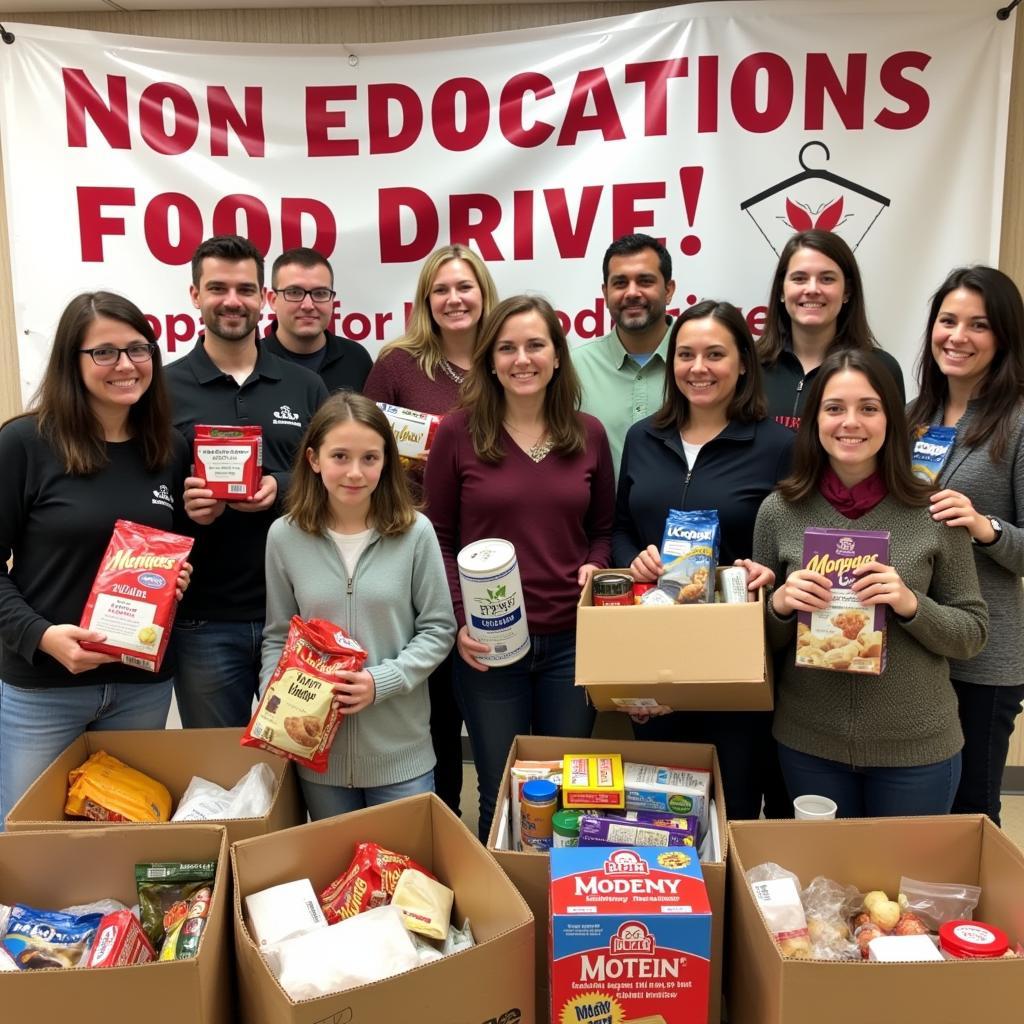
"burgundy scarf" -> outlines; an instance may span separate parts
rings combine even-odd
[[[830,466],[826,466],[820,480],[819,487],[820,492],[833,507],[848,519],[854,520],[859,518],[870,511],[885,498],[888,492],[885,483],[876,472],[850,488],[845,486]]]

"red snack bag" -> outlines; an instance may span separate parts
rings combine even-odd
[[[120,657],[122,663],[155,672],[159,670],[167,647],[177,607],[176,588],[178,575],[193,546],[193,539],[118,519],[81,617],[80,627],[106,634],[104,642],[82,642],[82,647]]]
[[[328,924],[333,924],[363,912],[390,903],[398,879],[405,870],[416,870],[435,880],[435,876],[409,857],[386,849],[371,841],[358,844],[352,861],[346,871],[321,892],[318,898]]]
[[[194,475],[203,479],[217,500],[237,501],[251,499],[257,493],[262,475],[262,428],[258,426],[205,425],[196,424],[193,445]]]
[[[151,962],[156,959],[156,954],[141,925],[130,910],[123,910],[104,915],[97,928],[96,936],[89,954],[88,967],[120,967]]]
[[[341,672],[361,670],[367,657],[366,652],[344,629],[325,620],[313,619],[305,621],[295,615],[291,620],[287,640],[271,679],[241,740],[242,745],[259,747],[293,760],[319,773],[327,769],[330,748],[343,716],[342,712],[333,706],[333,685]]]

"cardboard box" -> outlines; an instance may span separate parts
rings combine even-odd
[[[306,823],[307,815],[292,762],[262,750],[240,746],[241,729],[212,729],[133,731],[93,731],[82,734],[52,762],[7,814],[6,829],[12,832],[31,830],[75,830],[109,826],[105,823],[65,817],[68,772],[80,765],[100,749],[163,783],[171,793],[174,810],[194,775],[230,789],[255,763],[266,763],[275,775],[275,792],[269,813],[262,817],[209,822],[225,826],[229,843]]]
[[[598,1021],[603,1020],[658,1020],[668,1024],[706,1024],[710,975],[711,911],[696,851],[608,847],[553,849],[551,856],[550,916],[552,952],[552,1020]]]
[[[534,1024],[533,923],[529,908],[473,835],[433,794],[424,794],[234,844],[231,854],[234,888],[234,924],[241,1019],[248,1024],[304,1024],[414,1021],[418,1024],[483,1024],[500,1021],[510,1024]],[[274,978],[253,941],[243,916],[244,898],[271,886],[308,877],[317,893],[346,869],[359,841],[372,841],[413,858],[455,891],[453,921],[460,925],[469,917],[477,946],[383,981],[316,999],[293,1003]]]
[[[186,828],[157,824],[141,828],[123,825],[75,831],[0,833],[0,903],[20,902],[43,909],[57,909],[105,898],[115,898],[129,906],[137,901],[134,867],[138,862],[218,860],[213,897],[197,956],[189,960],[111,968],[0,972],[0,1004],[5,1021],[73,1021],[77,1024],[107,1024],[118,1019],[144,1020],[148,1024],[224,1024],[231,1019],[233,984],[230,954],[230,903],[227,841],[223,827],[196,824]]]
[[[1024,940],[1024,852],[986,818],[975,814],[936,817],[813,821],[736,822],[730,825],[728,865],[730,906],[727,1002],[731,1024],[860,1024],[867,1020],[956,1024],[981,1020],[988,1024],[1020,1024],[1024,994],[1024,959],[932,963],[828,962],[785,959],[780,954],[750,893],[744,872],[770,860],[797,874],[805,887],[818,874],[865,891],[881,889],[895,897],[902,875],[924,881],[965,883],[980,886],[983,892],[974,917],[1003,929],[1015,944]]]
[[[575,685],[585,686],[591,702],[601,711],[658,704],[681,710],[770,710],[774,707],[770,657],[766,657],[763,590],[755,602],[657,606],[593,607],[590,580],[582,591],[577,612]]]
[[[526,901],[538,922],[547,922],[549,913],[549,856],[535,851],[519,852],[511,851],[508,833],[508,796],[511,765],[517,760],[555,760],[572,753],[619,753],[624,761],[696,768],[712,771],[712,796],[716,805],[716,820],[721,846],[721,860],[701,864],[712,912],[712,953],[708,1019],[717,1024],[720,1014],[726,882],[725,878],[727,845],[726,810],[720,772],[714,747],[704,745],[600,739],[572,739],[555,737],[519,736],[513,742],[499,789],[497,808],[486,846]],[[538,1024],[549,1022],[549,940],[547,928],[538,926],[535,950],[537,991],[536,1000]]]

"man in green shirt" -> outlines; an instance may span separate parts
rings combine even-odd
[[[655,412],[663,403],[669,318],[665,312],[675,290],[670,255],[663,245],[647,234],[630,234],[617,239],[604,255],[602,292],[615,327],[609,334],[573,349],[572,360],[582,386],[582,410],[597,417],[605,427],[611,448],[617,479],[626,432],[633,423]]]

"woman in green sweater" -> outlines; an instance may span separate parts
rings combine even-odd
[[[794,451],[793,472],[761,506],[755,529],[753,558],[773,570],[779,581],[767,609],[768,636],[775,650],[789,649],[778,677],[774,731],[790,796],[818,793],[835,800],[842,818],[948,813],[959,781],[963,740],[947,658],[968,659],[983,649],[989,617],[980,593],[968,532],[933,521],[928,510],[930,487],[912,477],[903,405],[893,379],[875,353],[846,350],[828,355],[813,383]],[[825,575],[803,568],[804,531],[808,528],[890,532],[888,564],[873,560],[855,568],[852,589],[863,607],[886,606],[887,664],[879,676],[795,665],[796,613],[827,609],[832,585]]]

